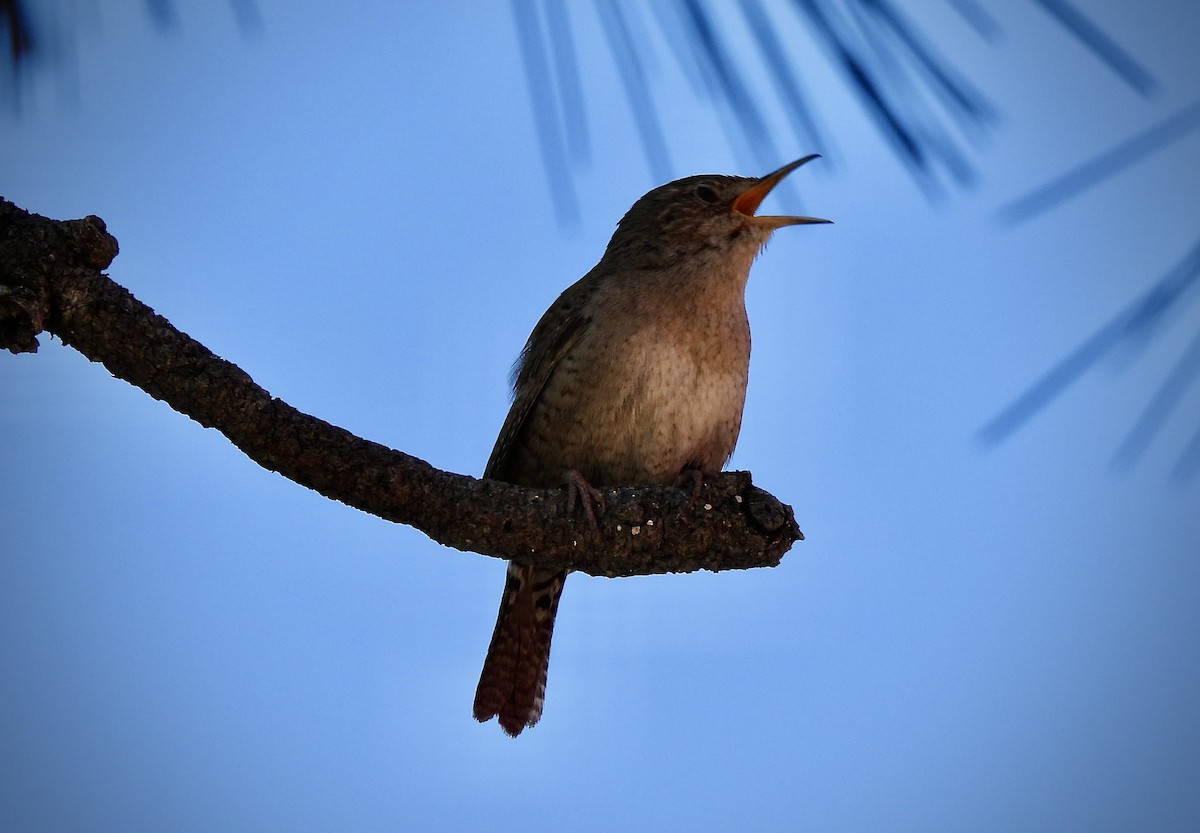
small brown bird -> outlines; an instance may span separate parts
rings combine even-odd
[[[803,216],[754,216],[761,201],[787,174],[816,157],[814,153],[761,178],[708,175],[692,176],[657,187],[638,200],[621,220],[598,265],[560,295],[537,323],[516,363],[513,402],[486,467],[483,477],[540,489],[568,484],[570,507],[580,497],[585,516],[595,525],[595,509],[604,507],[598,487],[640,484],[676,484],[720,470],[730,457],[738,438],[747,384],[750,336],[743,296],[750,266],[773,232],[783,226],[830,221]],[[474,717],[482,722],[496,715],[503,730],[514,737],[541,718],[553,625],[567,571],[533,568],[510,562],[497,620],[474,700]]]

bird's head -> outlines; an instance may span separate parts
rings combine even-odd
[[[643,257],[656,263],[663,263],[703,252],[715,254],[727,249],[730,253],[750,251],[751,258],[765,244],[775,230],[784,226],[832,222],[821,218],[786,215],[757,215],[756,211],[769,192],[791,172],[820,155],[813,154],[790,163],[760,178],[752,178],[721,175],[700,175],[683,178],[655,188],[639,199],[621,220],[609,246],[609,253],[624,256]]]

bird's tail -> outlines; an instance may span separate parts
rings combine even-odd
[[[551,641],[557,608],[567,571],[540,569],[509,563],[504,591],[495,628],[484,663],[474,702],[474,717],[482,723],[498,715],[500,726],[508,735],[515,737],[527,726],[534,726],[542,715]]]

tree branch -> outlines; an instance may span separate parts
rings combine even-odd
[[[390,521],[411,525],[445,546],[542,566],[570,568],[595,575],[615,576],[775,566],[794,541],[803,539],[790,507],[752,485],[749,473],[731,472],[707,479],[697,500],[683,490],[660,486],[635,486],[604,490],[608,506],[598,532],[565,513],[565,489],[533,490],[437,470],[424,461],[361,438],[293,408],[253,382],[246,373],[177,329],[102,273],[117,255],[118,245],[98,216],[63,222],[40,217],[0,199],[0,346],[12,352],[37,352],[37,334],[47,331],[113,373],[206,427],[215,428],[255,462],[325,496]]]

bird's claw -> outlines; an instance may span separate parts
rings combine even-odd
[[[584,516],[593,530],[598,530],[596,511],[604,512],[606,506],[603,494],[589,483],[581,473],[573,469],[566,472],[564,478],[567,489],[567,516],[573,515],[576,500],[580,503]]]
[[[689,483],[691,487],[691,493],[689,498],[689,502],[695,501],[700,497],[703,485],[704,473],[702,470],[695,468],[688,468],[682,470],[677,476],[673,485],[677,488],[681,488]]]

